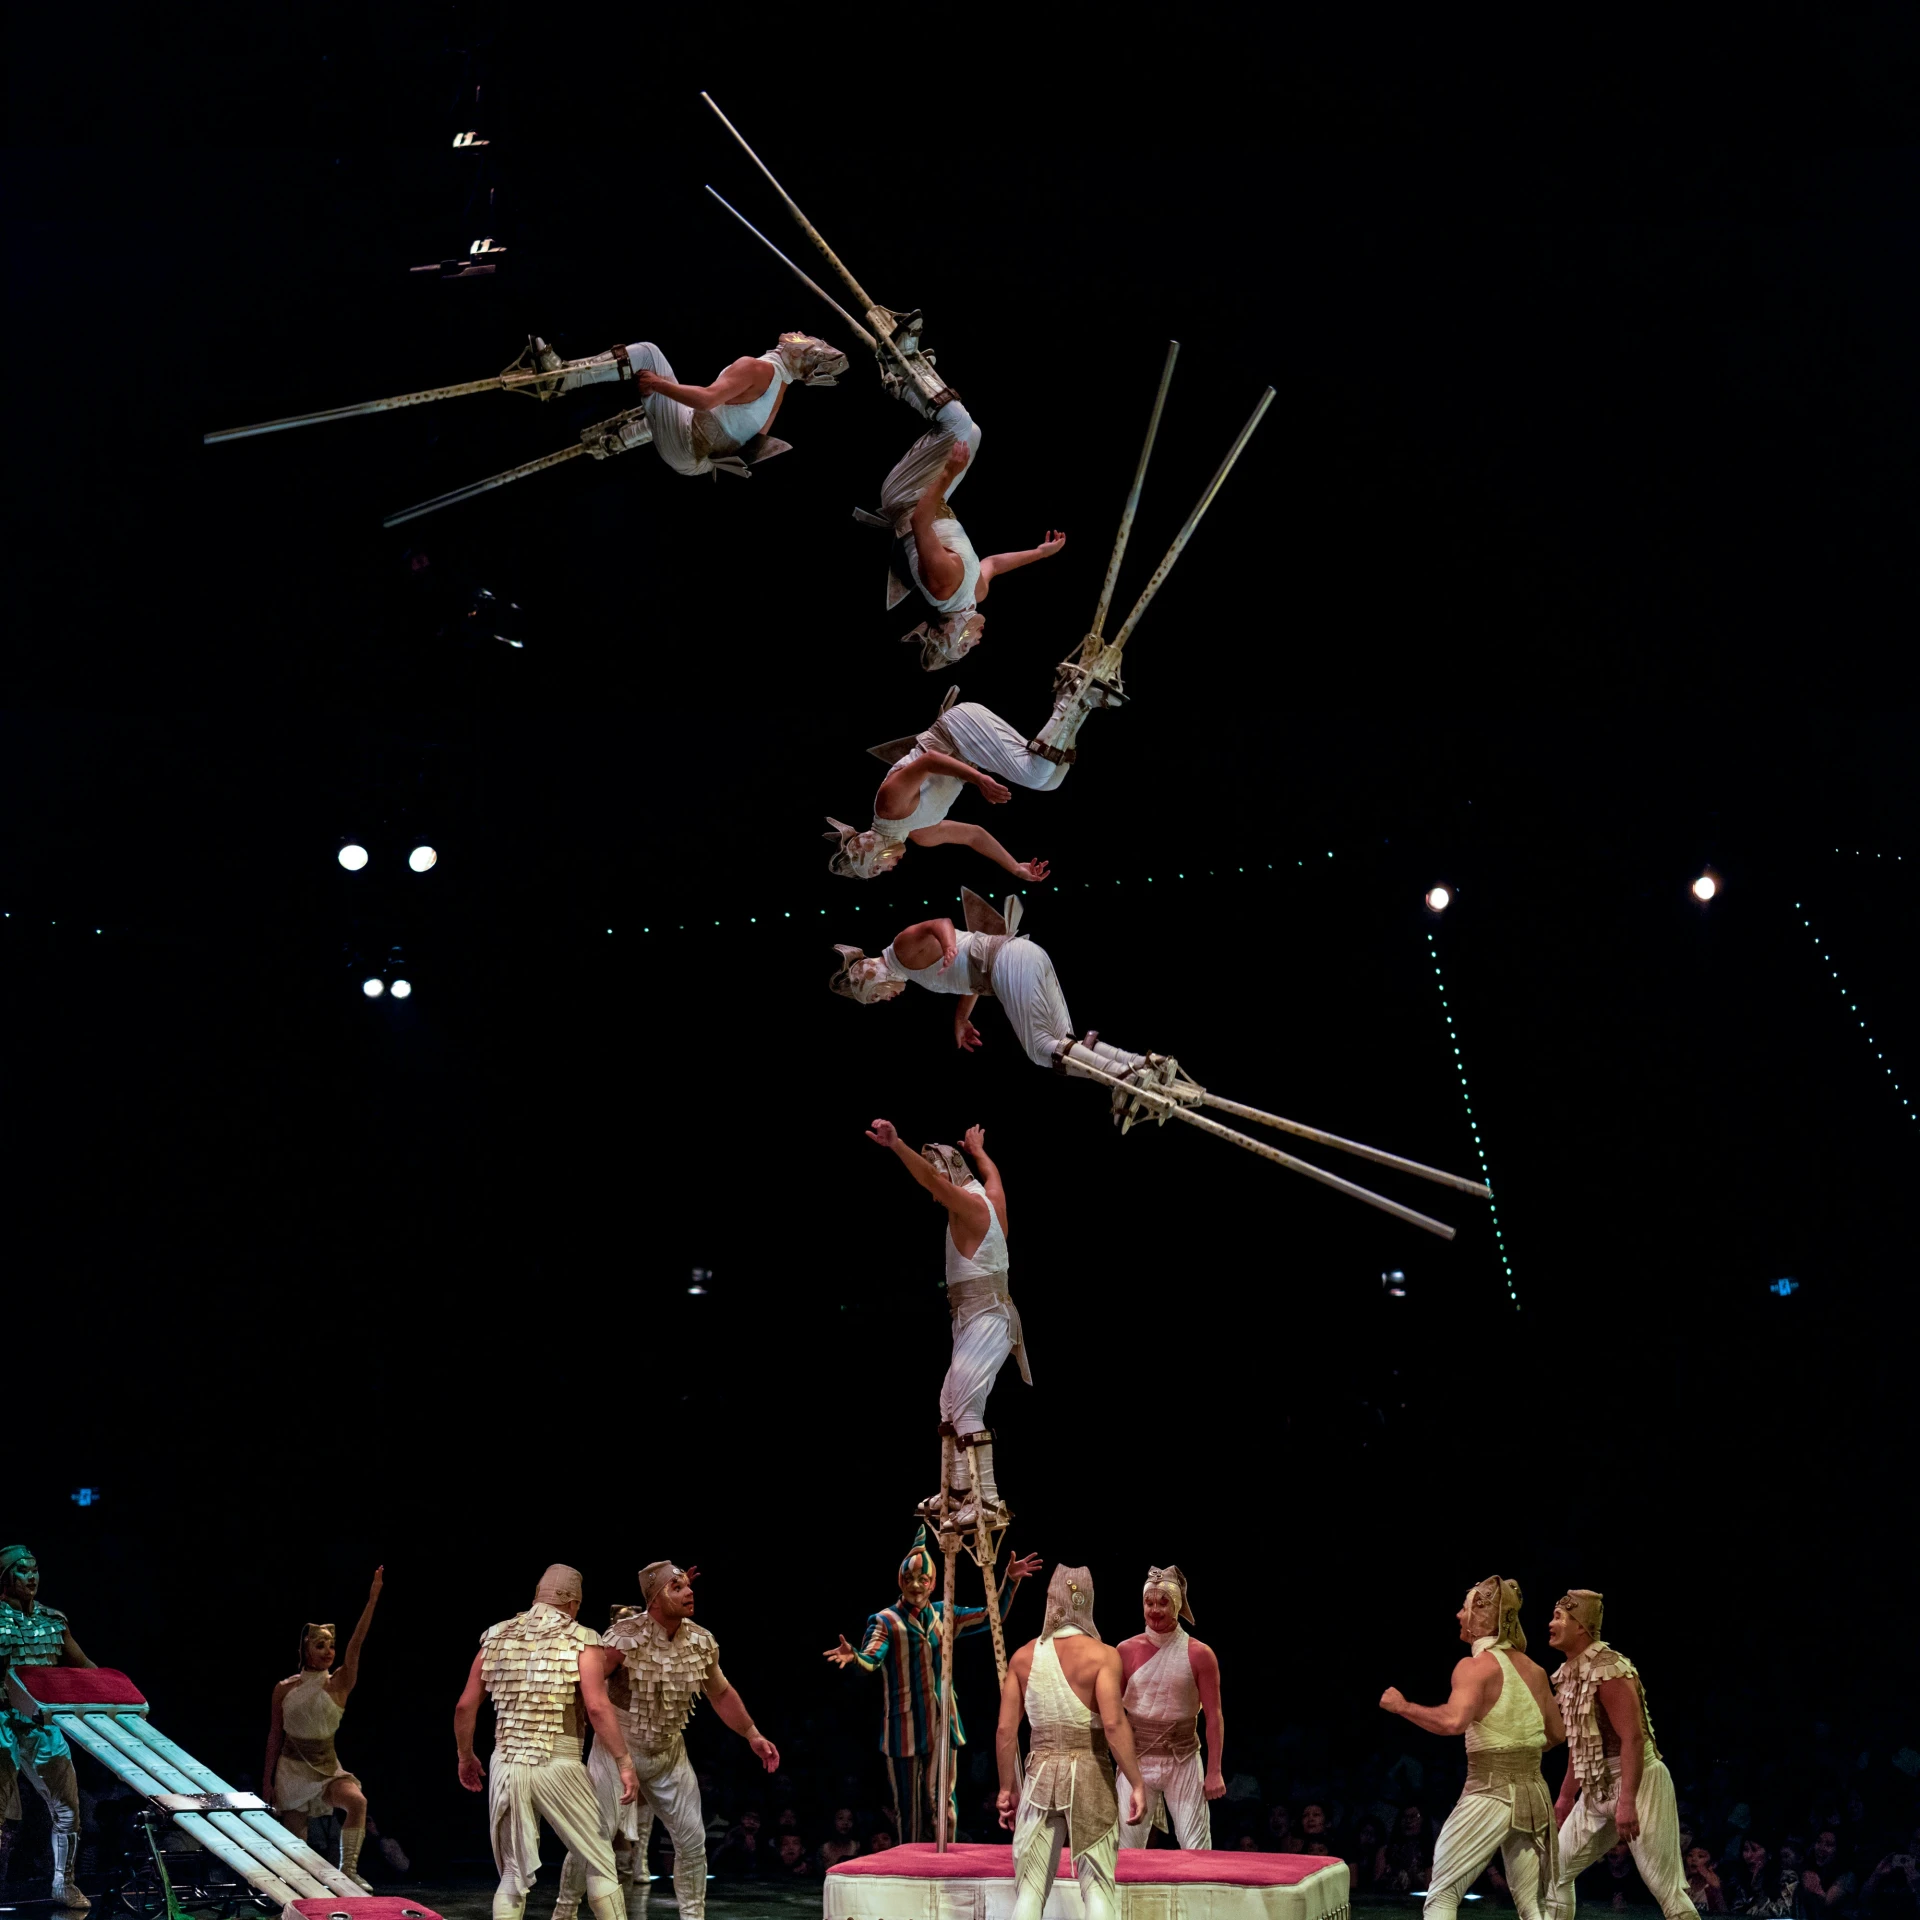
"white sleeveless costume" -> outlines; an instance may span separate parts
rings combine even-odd
[[[712,455],[735,451],[763,432],[782,391],[793,377],[778,361],[766,356],[757,356],[774,372],[765,392],[751,401],[696,412],[685,404],[661,394],[647,394],[642,403],[653,437],[653,444],[663,461],[679,474],[698,475],[712,472]],[[680,384],[669,361],[653,342],[632,343],[625,349],[634,371],[652,371],[671,383]],[[701,426],[705,452],[695,445],[695,424]]]
[[[1024,1700],[1031,1735],[1029,1759],[1017,1815],[1012,1850],[1017,1893],[1011,1920],[1041,1920],[1057,1872],[1061,1850],[1073,1829],[1076,1800],[1114,1802],[1113,1764],[1102,1748],[1096,1752],[1091,1741],[1100,1725],[1097,1713],[1076,1696],[1060,1665],[1053,1641],[1080,1633],[1079,1628],[1064,1626],[1036,1644]],[[1072,1854],[1083,1920],[1120,1920],[1114,1880],[1119,1831],[1117,1818]]]
[[[357,1783],[357,1777],[342,1767],[334,1750],[334,1737],[343,1719],[345,1710],[326,1690],[329,1673],[314,1669],[305,1670],[282,1700],[282,1723],[285,1736],[276,1766],[272,1790],[276,1807],[310,1817],[332,1811],[325,1797],[326,1788],[336,1779]]]
[[[1424,1913],[1454,1920],[1461,1899],[1499,1850],[1519,1920],[1541,1920],[1540,1885],[1553,1886],[1556,1844],[1551,1801],[1538,1767],[1546,1742],[1545,1721],[1534,1696],[1504,1650],[1493,1647],[1491,1637],[1475,1643],[1475,1652],[1492,1650],[1502,1672],[1501,1691],[1492,1708],[1466,1731],[1467,1784],[1437,1837]]]
[[[998,1214],[989,1201],[989,1224],[979,1247],[969,1256],[959,1253],[949,1223],[945,1246],[945,1279],[953,1321],[953,1355],[940,1394],[940,1417],[962,1436],[985,1430],[987,1398],[1008,1355],[1018,1354],[1022,1379],[1031,1384],[1018,1313],[1007,1293],[1009,1258],[1006,1236]],[[985,1189],[977,1179],[968,1179],[966,1190],[985,1196]]]
[[[1211,1850],[1210,1813],[1205,1794],[1197,1724],[1202,1701],[1191,1664],[1191,1642],[1185,1630],[1177,1626],[1169,1635],[1146,1630],[1156,1652],[1128,1678],[1123,1698],[1135,1739],[1147,1803],[1140,1823],[1122,1822],[1119,1844],[1124,1847],[1146,1847],[1153,1827],[1171,1828],[1178,1848]]]

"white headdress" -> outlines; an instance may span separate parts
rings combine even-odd
[[[823,837],[836,844],[836,851],[830,857],[830,872],[839,877],[872,878],[891,870],[904,855],[906,839],[887,836],[876,826],[863,831],[827,815],[832,831]]]
[[[905,983],[885,976],[856,979],[852,970],[865,964],[868,958],[861,948],[836,943],[835,950],[841,957],[840,967],[829,981],[830,990],[863,1004],[868,1004],[891,998],[905,989]]]
[[[920,643],[922,670],[932,672],[954,664],[981,642],[985,623],[984,614],[975,609],[965,609],[922,621],[901,637],[904,643]]]
[[[1142,1591],[1151,1591],[1157,1588],[1163,1589],[1174,1602],[1177,1616],[1190,1625],[1194,1623],[1187,1597],[1187,1577],[1177,1565],[1150,1566]]]
[[[968,1163],[959,1149],[945,1143],[927,1143],[919,1151],[955,1186],[964,1188],[973,1181],[974,1175]]]
[[[807,386],[831,386],[837,384],[837,376],[847,371],[849,362],[845,354],[825,340],[800,332],[788,332],[781,335],[777,344],[766,356],[779,364],[792,382]]]

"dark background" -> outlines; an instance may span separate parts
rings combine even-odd
[[[1007,1177],[1036,1385],[995,1394],[1015,1547],[1092,1564],[1114,1636],[1148,1560],[1179,1559],[1228,1676],[1232,1769],[1280,1765],[1277,1728],[1338,1757],[1405,1740],[1371,1706],[1381,1684],[1442,1690],[1459,1590],[1493,1566],[1522,1579],[1537,1640],[1562,1586],[1601,1586],[1669,1744],[1706,1757],[1914,1742],[1909,1590],[1916,814],[1913,775],[1914,31],[1895,9],[1835,10],[1773,39],[1546,24],[1509,39],[1433,24],[959,17],[895,53],[864,15],[653,20],[404,5],[127,20],[49,11],[17,25],[6,171],[11,691],[3,725],[10,1447],[0,1534],[31,1539],[88,1652],[139,1677],[164,1727],[217,1767],[250,1769],[300,1621],[351,1617],[375,1561],[390,1581],[342,1746],[388,1825],[444,1858],[480,1850],[444,1729],[474,1638],[556,1557],[587,1569],[590,1622],[660,1553],[696,1561],[729,1670],[803,1782],[872,1738],[877,1689],[816,1659],[885,1599],[930,1475],[944,1343],[937,1218],[860,1134],[882,1112],[918,1141],[984,1122]],[[1461,1229],[1449,1246],[1185,1129],[1114,1137],[1094,1092],[1036,1075],[990,1009],[983,1055],[961,1059],[924,996],[864,1011],[823,992],[835,938],[870,948],[992,870],[943,849],[864,889],[824,873],[823,813],[864,820],[871,742],[925,725],[948,681],[1027,725],[1089,615],[1168,336],[1184,347],[1120,598],[1125,606],[1265,384],[1277,403],[1130,649],[1130,707],[1092,722],[1065,790],[995,811],[994,831],[1057,869],[1027,906],[1081,1025],[1178,1056],[1212,1088],[1420,1158],[1477,1171],[1462,1065],[1501,1209],[1380,1177]],[[848,522],[912,432],[865,368],[782,409],[793,452],[745,486],[586,460],[389,533],[381,513],[563,445],[616,398],[476,399],[209,449],[203,430],[493,372],[537,329],[570,354],[651,336],[694,381],[787,328],[837,325],[699,191],[708,180],[796,252],[779,205],[696,98],[707,85],[879,298],[916,303],[987,436],[962,504],[983,552],[1069,530],[1066,553],[994,594],[987,644],[950,675],[921,677],[880,608],[884,548]],[[508,249],[491,277],[409,273],[487,235]],[[418,992],[402,1007],[356,990],[395,942]],[[977,1738],[991,1709],[981,1650],[962,1680]]]

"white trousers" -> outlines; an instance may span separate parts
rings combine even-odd
[[[603,1830],[609,1836],[621,1832],[639,1847],[634,1866],[635,1887],[645,1886],[647,1873],[645,1848],[652,1819],[657,1816],[673,1840],[675,1893],[683,1920],[704,1920],[707,1881],[706,1833],[698,1782],[680,1736],[661,1755],[632,1754],[640,1791],[631,1807],[620,1807],[618,1765],[595,1741],[587,1768],[597,1795]],[[571,1856],[562,1874],[565,1888],[578,1870]]]
[[[1010,1920],[1040,1920],[1057,1874],[1061,1850],[1068,1837],[1068,1816],[1065,1812],[1043,1813],[1022,1802],[1017,1816],[1013,1844],[1016,1896]],[[1118,1827],[1111,1828],[1085,1853],[1072,1856],[1085,1920],[1119,1920],[1119,1909],[1114,1888]]]
[[[67,1755],[51,1755],[36,1765],[22,1758],[17,1761],[0,1749],[0,1810],[9,1819],[19,1819],[17,1777],[24,1777],[36,1789],[48,1811],[54,1836],[72,1835],[78,1828],[80,1807],[77,1777],[72,1759]]]
[[[1124,1797],[1118,1845],[1131,1848],[1146,1847],[1158,1812],[1164,1809],[1177,1846],[1189,1850],[1211,1850],[1210,1809],[1204,1793],[1204,1767],[1199,1752],[1183,1758],[1155,1756],[1142,1758],[1141,1767],[1147,1802],[1142,1820],[1136,1824],[1124,1820]]]
[[[949,1371],[943,1381],[940,1396],[940,1415],[961,1437],[987,1429],[986,1402],[999,1373],[1013,1350],[1011,1316],[1005,1306],[995,1306],[974,1316],[955,1334]]]
[[[941,408],[929,428],[910,447],[889,472],[882,486],[880,511],[892,521],[895,537],[906,536],[914,505],[941,470],[956,440],[965,440],[971,455],[976,456],[983,435],[963,404],[954,400]],[[946,489],[948,499],[971,469],[971,461]],[[910,389],[911,403],[918,405],[918,394]]]
[[[1511,1896],[1521,1920],[1541,1920],[1541,1883],[1552,1876],[1551,1850],[1537,1845],[1531,1835],[1514,1830],[1510,1800],[1497,1795],[1463,1794],[1448,1816],[1436,1841],[1424,1911],[1452,1920],[1465,1893],[1477,1881],[1497,1850],[1501,1853]]]
[[[698,476],[703,470],[692,444],[693,410],[681,402],[659,394],[647,394],[641,403],[653,435],[653,444],[661,459],[676,472]],[[641,342],[628,345],[628,358],[636,371],[652,371],[673,384],[680,384],[668,359],[653,342]]]
[[[1667,1920],[1698,1920],[1689,1892],[1679,1848],[1676,1799],[1671,1776],[1662,1759],[1648,1757],[1644,1763],[1635,1802],[1640,1824],[1639,1837],[1628,1843],[1637,1871]],[[1605,1803],[1594,1806],[1584,1788],[1559,1831],[1559,1872],[1549,1905],[1550,1920],[1573,1920],[1576,1911],[1575,1878],[1618,1842],[1614,1810],[1618,1795],[1618,1766],[1609,1760],[1610,1784]]]
[[[578,1855],[585,1868],[587,1898],[599,1913],[618,1916],[618,1888],[611,1846],[604,1832],[600,1804],[586,1766],[579,1760],[577,1740],[557,1739],[555,1757],[538,1765],[505,1762],[496,1751],[490,1762],[488,1800],[494,1858],[500,1879],[493,1906],[494,1920],[518,1920],[540,1865],[539,1822],[545,1818],[571,1854]]]
[[[978,702],[960,702],[943,714],[940,719],[964,759],[1008,784],[1038,791],[1052,790],[1063,781],[1070,769],[1029,751],[1026,738],[995,712]]]

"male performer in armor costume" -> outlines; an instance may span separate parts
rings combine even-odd
[[[921,642],[921,664],[928,672],[953,664],[980,641],[986,623],[978,609],[995,578],[1053,555],[1065,545],[1065,534],[1054,530],[1038,547],[979,558],[948,502],[980,445],[981,431],[951,388],[935,405],[910,381],[883,374],[883,379],[930,424],[889,472],[882,487],[879,513],[858,513],[863,523],[888,527],[897,543],[886,596],[889,611],[916,588],[932,609],[932,616],[904,637]]]
[[[1005,1527],[1011,1518],[997,1490],[993,1460],[993,1435],[985,1420],[986,1402],[1008,1355],[1016,1358],[1023,1381],[1032,1384],[1019,1313],[1008,1293],[1007,1199],[999,1171],[984,1149],[984,1129],[974,1125],[964,1136],[965,1149],[982,1171],[977,1179],[963,1154],[944,1142],[925,1145],[917,1155],[902,1142],[890,1121],[876,1118],[866,1137],[889,1149],[947,1214],[944,1284],[952,1320],[953,1350],[940,1395],[940,1430],[948,1470],[944,1486],[919,1506],[924,1519],[966,1533],[984,1517],[990,1527]],[[968,1448],[978,1467],[979,1485],[972,1485]]]
[[[869,1618],[861,1647],[855,1650],[842,1635],[824,1657],[843,1670],[850,1665],[881,1675],[883,1689],[883,1723],[880,1744],[889,1775],[898,1841],[919,1842],[934,1838],[932,1816],[937,1789],[938,1674],[944,1601],[932,1598],[940,1569],[923,1524],[897,1573],[901,1605],[882,1609]],[[1005,1621],[1021,1581],[1040,1571],[1038,1554],[1011,1560],[999,1586],[1000,1616]],[[987,1609],[955,1605],[952,1618],[955,1640],[988,1631]],[[966,1742],[956,1701],[948,1725],[949,1746],[956,1750]],[[954,1824],[950,1792],[949,1825]]]
[[[1471,1653],[1456,1663],[1447,1704],[1431,1708],[1409,1703],[1396,1687],[1385,1690],[1379,1705],[1427,1731],[1445,1736],[1465,1734],[1467,1781],[1435,1844],[1425,1910],[1453,1920],[1460,1901],[1499,1850],[1519,1920],[1541,1920],[1541,1887],[1552,1885],[1556,1850],[1551,1803],[1541,1772],[1541,1752],[1566,1736],[1544,1671],[1525,1654],[1526,1639],[1518,1618],[1522,1595],[1516,1582],[1493,1576],[1470,1589],[1455,1619]]]
[[[639,1584],[646,1610],[611,1624],[596,1653],[617,1711],[620,1737],[604,1755],[598,1727],[589,1766],[609,1834],[617,1821],[639,1843],[638,1802],[665,1825],[673,1841],[675,1894],[682,1920],[704,1920],[707,1874],[704,1818],[697,1777],[685,1750],[684,1729],[703,1692],[720,1718],[744,1739],[769,1774],[779,1770],[778,1748],[760,1733],[740,1697],[719,1668],[716,1638],[694,1622],[693,1573],[663,1559],[640,1569]],[[563,1872],[554,1914],[564,1920],[578,1909],[579,1868],[571,1855]],[[631,1751],[639,1795],[615,1797],[614,1756]],[[643,1854],[635,1862],[636,1905],[644,1899],[646,1868]],[[634,1816],[620,1816],[620,1808],[631,1802]]]
[[[607,363],[616,367],[623,360],[630,367],[656,450],[670,469],[688,475],[702,475],[721,469],[744,475],[748,465],[787,449],[785,443],[769,439],[769,431],[789,385],[830,386],[848,367],[846,356],[828,342],[803,333],[789,332],[764,355],[736,359],[707,386],[678,383],[671,365],[654,342],[638,342],[614,351]],[[567,385],[594,384],[594,376],[575,376]]]
[[[1644,1884],[1668,1920],[1692,1920],[1694,1912],[1679,1848],[1679,1824],[1673,1783],[1655,1740],[1641,1682],[1635,1666],[1601,1638],[1604,1596],[1592,1590],[1573,1589],[1558,1601],[1549,1626],[1549,1643],[1566,1658],[1551,1678],[1571,1753],[1554,1812],[1560,1821],[1558,1873],[1549,1905],[1552,1920],[1575,1920],[1575,1878],[1617,1843],[1626,1842]]]
[[[952,689],[931,727],[922,733],[869,750],[890,763],[875,796],[871,826],[863,831],[828,817],[836,847],[829,870],[839,877],[870,879],[893,871],[909,845],[967,844],[1016,877],[1038,883],[1049,876],[1049,864],[1044,858],[1017,862],[985,828],[946,818],[966,784],[975,785],[991,805],[1008,802],[1013,784],[1035,791],[1051,790],[1062,782],[1076,753],[1049,748],[1038,753],[1001,717],[976,701],[956,704]]]
[[[79,1790],[71,1750],[57,1726],[35,1724],[11,1711],[6,1688],[7,1668],[54,1665],[93,1667],[74,1639],[65,1614],[38,1601],[40,1569],[29,1548],[16,1544],[0,1549],[0,1811],[13,1805],[18,1775],[24,1775],[44,1801],[52,1822],[53,1905],[75,1911],[92,1905],[74,1880],[79,1848]],[[0,1824],[0,1865],[11,1847],[12,1829]]]
[[[487,1791],[492,1844],[499,1880],[492,1904],[493,1920],[520,1920],[539,1865],[539,1821],[543,1817],[586,1868],[586,1892],[596,1920],[624,1920],[612,1850],[602,1831],[602,1810],[579,1750],[582,1709],[618,1770],[622,1803],[634,1800],[637,1781],[605,1683],[606,1664],[596,1656],[601,1637],[576,1621],[583,1591],[578,1570],[556,1563],[543,1574],[530,1608],[484,1632],[454,1717],[460,1781],[470,1792]],[[472,1747],[482,1691],[492,1697],[495,1711],[494,1751],[484,1773]]]
[[[1013,931],[1019,920],[1018,901],[1004,917],[978,899],[968,898],[969,930],[957,933],[950,918],[929,919],[903,929],[879,956],[869,958],[858,948],[838,944],[841,966],[828,982],[831,990],[864,1005],[887,1001],[904,992],[909,981],[934,992],[959,996],[954,1016],[955,1045],[964,1050],[975,1051],[984,1043],[970,1016],[981,996],[999,1000],[1026,1054],[1037,1065],[1082,1078],[1081,1064],[1118,1078],[1155,1086],[1161,1069],[1172,1065],[1160,1056],[1129,1053],[1100,1041],[1096,1034],[1077,1041],[1053,963],[1045,950]],[[1126,1103],[1127,1093],[1115,1090],[1116,1111]]]
[[[1128,1822],[1145,1819],[1146,1797],[1122,1696],[1121,1660],[1117,1651],[1102,1645],[1093,1614],[1093,1585],[1086,1568],[1057,1566],[1051,1578],[1041,1635],[1014,1653],[1002,1693],[997,1738],[1000,1825],[1012,1828],[1016,1897],[1011,1920],[1040,1920],[1056,1874],[1063,1841],[1073,1860],[1084,1920],[1119,1920],[1114,1875],[1120,1815],[1115,1789],[1115,1761],[1129,1784]],[[1031,1729],[1024,1784],[1019,1786],[1018,1732],[1023,1710]]]
[[[1140,1822],[1122,1822],[1120,1846],[1147,1847],[1151,1829],[1171,1830],[1178,1848],[1211,1850],[1209,1803],[1226,1792],[1222,1763],[1224,1733],[1217,1658],[1208,1646],[1190,1638],[1180,1623],[1192,1623],[1186,1577],[1178,1566],[1150,1567],[1143,1591],[1144,1632],[1120,1643],[1126,1714],[1135,1739],[1148,1805]],[[1198,1715],[1205,1710],[1208,1753],[1204,1771],[1199,1752]]]

